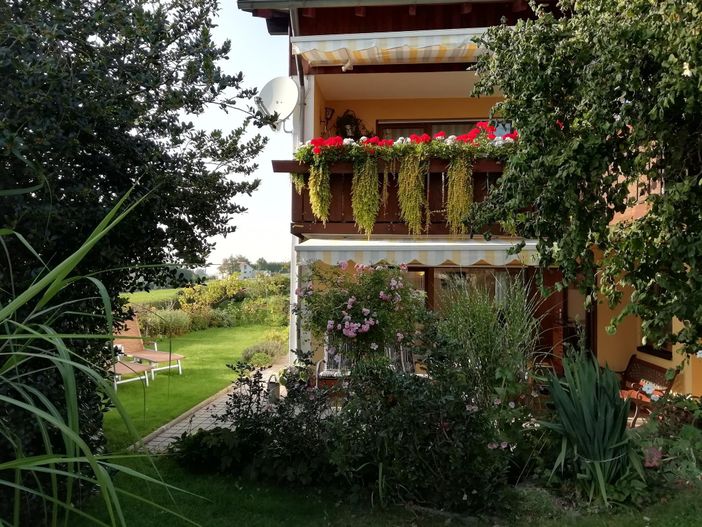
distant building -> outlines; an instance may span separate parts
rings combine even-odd
[[[256,276],[256,272],[247,262],[238,262],[239,268],[239,275],[240,279],[250,279]]]

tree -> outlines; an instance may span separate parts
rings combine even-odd
[[[539,7],[537,20],[519,22],[515,28],[498,27],[488,30],[481,43],[490,52],[480,57],[478,93],[492,93],[499,88],[506,98],[495,111],[515,124],[521,135],[517,152],[507,163],[501,183],[484,208],[488,218],[499,219],[516,232],[537,239],[542,265],[557,265],[565,272],[561,287],[573,281],[585,289],[596,288],[612,305],[621,301],[626,285],[634,289],[621,316],[640,315],[649,342],[659,345],[668,340],[681,343],[687,352],[696,351],[702,332],[702,103],[702,42],[699,31],[702,26],[702,11],[697,3],[680,0],[595,0],[585,1],[563,0],[558,5],[564,16],[556,16]],[[644,202],[649,211],[641,217],[617,223],[616,216],[638,201]],[[682,329],[670,335],[669,324],[674,316],[682,322]]]
[[[259,183],[231,176],[249,176],[257,166],[252,161],[267,142],[258,135],[246,135],[251,123],[262,125],[262,117],[246,105],[256,90],[245,88],[242,75],[224,74],[219,63],[228,58],[231,44],[216,45],[210,36],[218,0],[16,0],[0,5],[0,147],[0,225],[24,236],[4,239],[0,269],[0,305],[6,305],[13,291],[24,291],[44,266],[27,247],[32,246],[50,266],[73,252],[103,218],[118,199],[134,186],[133,199],[146,196],[146,200],[89,254],[75,271],[82,275],[97,273],[111,298],[117,320],[124,318],[119,292],[130,291],[145,283],[167,284],[182,264],[203,264],[211,248],[208,237],[232,232],[231,217],[244,209],[233,201],[236,196],[253,192]],[[88,280],[78,282],[60,299],[74,302],[66,315],[47,314],[58,333],[106,333],[105,319],[73,314],[80,311],[89,315],[97,312],[94,287]],[[101,445],[101,396],[79,384],[85,438],[93,445]],[[189,117],[203,113],[208,106],[230,111],[243,110],[241,123],[230,132],[200,130]],[[18,425],[27,453],[43,448],[42,441],[21,411],[0,408],[0,415]],[[75,339],[68,344],[92,364],[107,366],[112,354],[110,346]],[[44,391],[49,398],[60,380],[49,371],[40,377],[27,376],[26,383]],[[0,437],[0,452],[12,452],[4,447]]]

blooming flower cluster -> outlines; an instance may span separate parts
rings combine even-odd
[[[362,264],[353,266],[347,262],[339,262],[337,268],[311,273],[313,279],[298,291],[300,302],[296,309],[306,327],[319,336],[323,336],[328,347],[345,356],[355,356],[395,348],[399,344],[412,346],[420,337],[415,336],[417,316],[424,308],[424,297],[413,290],[402,273],[408,269],[405,264],[401,269],[383,264],[374,266]]]
[[[396,140],[390,139],[382,139],[378,136],[362,137],[357,141],[351,138],[344,138],[337,136],[326,138],[319,137],[311,140],[300,148],[299,154],[303,154],[306,149],[311,146],[311,153],[318,157],[328,149],[361,148],[370,153],[375,153],[375,149],[379,147],[386,148],[391,151],[396,147],[400,148],[404,145],[443,144],[449,145],[456,144],[468,144],[478,146],[482,144],[486,144],[499,147],[514,142],[520,137],[516,129],[509,133],[500,136],[496,136],[497,129],[487,121],[482,121],[477,123],[475,127],[466,133],[458,135],[448,135],[443,131],[438,132],[432,136],[428,134],[412,134],[407,137],[400,137]],[[304,155],[297,155],[296,158],[304,157]]]

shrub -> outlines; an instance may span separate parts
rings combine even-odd
[[[298,384],[288,387],[288,396],[273,404],[268,404],[268,392],[260,371],[255,371],[251,377],[244,363],[229,366],[235,371],[237,378],[225,412],[219,419],[231,427],[198,432],[194,434],[185,434],[175,442],[171,448],[176,458],[182,465],[195,470],[211,469],[219,472],[239,475],[258,480],[306,485],[321,483],[332,475],[333,471],[328,462],[327,445],[329,441],[325,416],[330,412],[326,392],[316,390],[308,392],[304,385]]]
[[[344,262],[337,268],[312,267],[305,286],[297,291],[299,302],[296,310],[306,328],[315,336],[328,342],[330,352],[339,351],[352,363],[368,356],[381,356],[388,350],[394,350],[402,346],[405,350],[413,348],[416,340],[415,334],[424,320],[426,311],[423,293],[410,286],[402,270],[381,265],[375,266],[357,265],[353,272],[347,270]]]
[[[634,448],[627,429],[627,420],[630,402],[620,397],[619,380],[614,372],[607,368],[601,369],[592,355],[580,350],[572,357],[564,357],[563,362],[564,378],[560,379],[554,374],[549,375],[548,383],[555,410],[555,421],[543,424],[553,430],[562,438],[562,449],[553,469],[569,470],[575,482],[583,488],[591,501],[597,494],[608,506],[612,490],[620,493],[637,478],[641,484],[644,477],[640,457]]]
[[[348,399],[332,422],[331,459],[338,471],[349,483],[351,488],[360,488],[373,493],[380,502],[411,502],[455,510],[487,508],[498,499],[500,487],[505,483],[511,445],[502,441],[492,423],[491,408],[478,408],[470,403],[471,396],[455,385],[439,383],[429,379],[391,370],[385,361],[358,365],[351,374]]]
[[[538,300],[529,297],[527,286],[521,278],[510,278],[502,289],[502,298],[496,299],[490,290],[459,277],[449,282],[440,319],[436,326],[435,347],[429,357],[429,362],[434,362],[434,370],[444,365],[443,374],[455,376],[455,382],[475,387],[479,404],[487,404],[497,397],[501,399],[515,398],[524,391],[528,368],[538,343],[540,322],[535,315]]]
[[[271,366],[273,361],[272,362],[272,357],[265,353],[257,352],[252,356],[248,362],[255,368],[267,368]]]
[[[286,351],[286,346],[279,342],[271,341],[265,341],[253,345],[247,348],[243,351],[242,358],[243,362],[250,363],[256,366],[252,362],[253,357],[256,355],[264,355],[268,360],[267,365],[272,363],[271,359],[284,355]]]
[[[247,298],[240,302],[234,302],[227,305],[227,310],[238,325],[251,325],[256,324],[276,326],[284,326],[288,324],[289,316],[289,300],[287,296],[280,295],[267,298]]]
[[[191,330],[192,326],[191,316],[186,312],[179,310],[155,310],[141,313],[139,317],[139,325],[143,336],[154,338],[162,336],[175,336],[182,335]]]
[[[699,398],[680,394],[669,394],[654,403],[651,416],[646,425],[637,430],[644,455],[644,465],[647,470],[647,474],[662,480],[686,483],[702,480],[702,404]]]

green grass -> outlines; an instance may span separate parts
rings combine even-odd
[[[151,303],[171,300],[175,300],[178,292],[180,288],[174,288],[172,289],[155,289],[148,292],[144,291],[141,291],[133,293],[126,293],[121,296],[126,297],[129,302],[133,304],[147,304]]]
[[[167,458],[160,458],[155,461],[159,471],[165,481],[182,489],[207,498],[174,492],[172,501],[165,490],[125,476],[118,476],[117,481],[119,487],[149,499],[207,527],[228,527],[234,525],[250,527],[304,526],[309,527],[349,527],[353,526],[384,527],[398,526],[437,527],[447,525],[494,525],[520,527],[620,527],[624,525],[648,526],[699,527],[702,514],[702,488],[679,490],[665,500],[652,499],[652,504],[642,510],[619,510],[596,514],[576,513],[558,510],[550,503],[534,503],[540,500],[548,501],[540,491],[535,496],[522,494],[513,496],[512,508],[519,513],[511,517],[489,517],[468,523],[439,516],[419,516],[402,508],[372,509],[367,501],[352,507],[341,493],[335,494],[328,489],[287,489],[255,484],[227,476],[194,474],[183,469]],[[169,527],[181,527],[188,523],[127,497],[123,503],[129,527],[143,527],[167,523]],[[95,499],[87,506],[90,513],[100,515],[100,503]],[[131,465],[153,474],[146,462],[129,461]],[[69,525],[83,526],[88,524],[77,521]]]
[[[116,479],[119,487],[138,494],[170,509],[207,527],[228,527],[235,526],[258,527],[289,527],[294,526],[317,527],[350,527],[354,526],[375,527],[405,526],[438,527],[445,525],[446,519],[424,519],[400,509],[373,512],[366,503],[353,507],[326,491],[314,490],[291,490],[254,484],[229,477],[214,475],[194,475],[184,470],[168,459],[159,459],[156,464],[164,481],[208,499],[175,492],[172,501],[165,490],[154,485],[146,485],[130,477],[120,476]],[[134,527],[165,525],[169,527],[178,527],[189,525],[180,519],[130,498],[125,498],[123,504],[127,525]],[[90,513],[106,519],[101,513],[101,503],[93,498],[87,509]],[[73,526],[86,526],[91,524],[77,519],[68,523]],[[149,466],[144,461],[139,468],[149,472]]]
[[[183,375],[178,375],[176,370],[157,372],[155,381],[146,389],[138,382],[119,384],[117,393],[132,420],[135,427],[142,437],[178,416],[228,385],[233,379],[233,372],[226,367],[227,363],[237,362],[245,348],[263,340],[270,329],[262,325],[230,328],[213,328],[173,338],[171,351],[186,356],[183,362]],[[110,449],[118,450],[132,444],[133,440],[116,411],[110,410],[105,417],[105,429]],[[168,351],[168,341],[159,343],[159,350]]]

